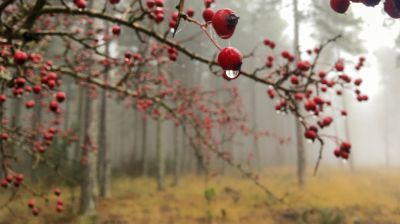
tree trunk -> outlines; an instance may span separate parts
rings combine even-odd
[[[174,128],[174,140],[173,144],[174,150],[174,174],[173,185],[175,186],[179,185],[180,175],[181,157],[179,139],[179,127],[175,125]]]
[[[162,122],[159,118],[159,120],[157,120],[156,135],[156,141],[157,161],[157,179],[158,189],[159,191],[163,191],[165,187],[165,155],[163,143],[163,133]]]
[[[85,131],[84,142],[85,148],[82,152],[82,158],[81,162],[82,166],[81,173],[82,174],[81,179],[80,187],[81,191],[80,199],[79,214],[84,215],[90,215],[95,213],[95,199],[97,188],[97,174],[96,161],[97,157],[95,149],[97,141],[98,133],[97,114],[97,110],[98,100],[94,99],[86,99],[85,124]],[[89,88],[86,88],[87,96],[89,96]]]
[[[106,198],[110,197],[111,193],[110,185],[111,179],[111,167],[107,138],[107,92],[104,88],[101,91],[101,100],[99,129],[98,142],[99,146],[98,163],[98,173],[99,195],[101,197]],[[108,77],[110,74],[110,69],[111,68],[107,67],[104,72],[103,82],[108,84]],[[105,47],[105,54],[108,55],[110,54],[110,46],[108,43]],[[110,27],[108,21],[105,24],[105,29],[109,30]]]
[[[78,97],[78,115],[77,113],[78,119],[77,126],[77,130],[74,130],[78,133],[79,139],[76,143],[75,148],[73,159],[77,161],[79,161],[81,154],[81,144],[83,141],[82,137],[84,134],[84,125],[81,125],[85,122],[84,119],[84,115],[85,113],[84,108],[85,110],[84,105],[86,101],[85,96],[86,95],[83,87],[81,87],[79,88]]]
[[[148,165],[147,146],[147,118],[143,118],[142,123],[142,176],[147,176],[148,174]]]
[[[298,186],[303,187],[305,183],[306,162],[306,158],[303,140],[302,130],[300,122],[296,118],[295,120],[296,130],[296,134],[297,158],[297,166]],[[294,52],[296,57],[296,61],[300,59],[299,46],[299,23],[300,25],[299,19],[298,4],[298,0],[293,0],[293,4],[294,26]]]

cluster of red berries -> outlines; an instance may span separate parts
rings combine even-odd
[[[218,63],[224,71],[222,75],[226,80],[231,80],[235,79],[239,76],[243,58],[241,52],[235,48],[232,47],[222,48],[218,56]],[[239,17],[230,9],[221,9],[216,12],[213,16],[211,22],[214,29],[216,33],[220,38],[225,39],[229,39],[233,34],[237,25]]]
[[[382,0],[330,0],[330,5],[331,7],[335,12],[343,14],[347,11],[349,7],[351,2],[356,3],[363,3],[365,6],[370,7],[374,7],[379,4]],[[390,17],[395,18],[400,18],[400,1],[396,0],[385,0],[384,3],[384,10]]]
[[[21,183],[22,183],[24,179],[24,175],[22,174],[15,174],[17,175],[8,174],[0,183],[0,185],[4,188],[6,188],[12,183],[14,187],[19,187]]]
[[[153,20],[158,24],[162,22],[163,21],[165,17],[164,6],[164,0],[147,0],[146,3],[147,6],[150,11],[149,18]]]
[[[54,188],[54,193],[57,197],[56,204],[56,211],[60,213],[64,211],[64,203],[61,197],[60,198],[61,192],[62,191],[58,188],[56,188],[55,190]],[[38,207],[35,199],[31,199],[27,201],[27,206],[31,209],[32,215],[37,216],[38,216],[40,212],[40,208]]]
[[[339,158],[346,159],[346,161],[349,157],[351,147],[352,147],[350,143],[345,141],[343,141],[340,145],[340,147],[334,150],[334,155]]]
[[[178,54],[178,50],[176,48],[170,47],[169,47],[167,51],[169,56],[169,59],[172,61],[176,61],[177,59]]]
[[[275,42],[267,38],[265,39],[264,39],[263,43],[265,44],[263,45],[270,47],[272,49],[274,49],[276,46]]]
[[[179,13],[178,11],[174,11],[171,16],[170,23],[169,21],[169,26],[172,30],[173,29],[176,27],[178,18],[179,17]],[[186,11],[186,15],[191,18],[194,16],[195,12],[193,8],[188,8]]]
[[[53,189],[55,190],[53,191],[56,196],[57,196],[56,205],[56,210],[57,212],[61,212],[64,211],[64,203],[61,197],[61,190],[59,188],[55,188],[57,189]]]

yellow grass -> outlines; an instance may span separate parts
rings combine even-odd
[[[251,182],[244,178],[234,175],[219,176],[209,179],[208,188],[214,188],[216,193],[215,198],[208,204],[204,197],[205,182],[204,178],[195,176],[184,176],[179,186],[175,187],[170,186],[171,180],[167,179],[168,186],[164,192],[157,192],[155,180],[148,178],[131,179],[127,177],[115,179],[112,187],[113,195],[110,199],[99,200],[97,205],[99,211],[96,217],[92,219],[77,218],[72,216],[72,210],[60,215],[55,213],[53,207],[49,206],[40,217],[31,217],[23,199],[12,206],[15,216],[3,209],[0,213],[0,223],[72,223],[139,224],[180,223],[184,224],[199,223],[206,223],[210,220],[214,223],[266,223],[382,223],[400,223],[400,172],[395,169],[365,169],[352,172],[347,169],[321,169],[316,178],[309,174],[307,180],[307,184],[304,189],[299,189],[296,184],[296,180],[293,169],[285,168],[277,168],[264,171],[260,181],[268,187],[279,197],[286,195],[282,203],[276,203],[269,199],[263,191],[259,189]],[[64,198],[70,197],[64,194]]]

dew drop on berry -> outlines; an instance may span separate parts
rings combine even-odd
[[[224,77],[229,80],[236,79],[239,75],[240,71],[229,70],[225,70],[227,71],[224,71]]]

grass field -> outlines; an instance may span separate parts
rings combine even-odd
[[[355,223],[360,224],[364,223],[379,224],[400,223],[400,171],[395,169],[376,170],[370,169],[359,170],[352,172],[346,169],[321,169],[316,177],[308,175],[307,184],[304,189],[299,189],[296,184],[295,171],[287,168],[265,170],[261,176],[261,182],[279,197],[286,195],[282,202],[275,202],[267,197],[265,193],[248,180],[236,175],[217,176],[208,180],[207,188],[203,177],[194,176],[184,176],[179,186],[173,187],[169,185],[164,192],[157,191],[155,179],[145,178],[134,179],[125,177],[116,178],[113,183],[111,199],[99,199],[97,206],[99,211],[97,215],[89,218],[79,218],[71,215],[78,202],[72,203],[68,200],[69,195],[64,195],[67,210],[61,214],[56,214],[53,206],[43,207],[43,213],[38,217],[31,216],[25,200],[21,199],[10,206],[11,210],[3,208],[0,213],[0,223],[91,223],[118,224],[159,224],[180,223],[184,224],[199,223],[260,223],[264,224],[273,223]],[[208,203],[204,195],[206,189],[213,189],[215,193]],[[1,198],[7,199],[5,193],[1,192]],[[167,183],[172,182],[168,178]]]

